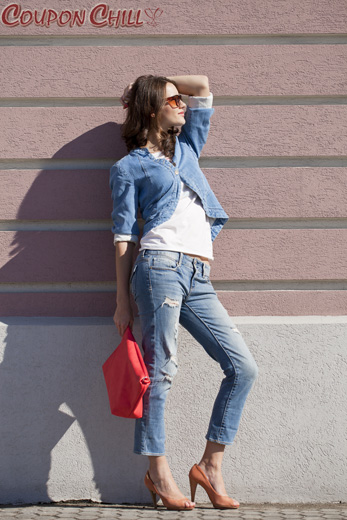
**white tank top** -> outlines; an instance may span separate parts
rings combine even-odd
[[[215,219],[207,216],[199,198],[197,194],[181,181],[181,194],[176,208],[172,216],[165,222],[153,228],[143,236],[140,242],[140,251],[144,249],[156,249],[177,251],[205,257],[213,261],[213,248],[211,236],[211,224]],[[161,151],[151,153],[156,158],[166,158],[163,153]]]

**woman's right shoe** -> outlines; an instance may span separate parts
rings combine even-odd
[[[188,507],[185,506],[185,502],[190,500],[186,497],[179,499],[173,499],[164,496],[159,493],[152,480],[149,474],[148,470],[144,479],[144,483],[151,493],[152,498],[154,507],[157,509],[156,494],[158,494],[161,499],[164,506],[169,510],[190,510],[194,509],[195,505]]]
[[[205,473],[202,469],[198,464],[194,464],[189,473],[189,477],[191,493],[191,501],[194,501],[197,484],[199,484],[204,488],[210,499],[214,507],[220,509],[234,509],[238,508],[240,504],[235,500],[225,495],[218,494],[212,486]]]

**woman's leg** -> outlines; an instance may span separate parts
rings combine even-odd
[[[205,295],[191,295],[182,305],[180,322],[203,347],[210,356],[220,364],[225,376],[221,382],[220,388],[215,401],[207,433],[205,439],[221,444],[228,445],[232,443],[237,432],[246,399],[257,376],[258,370],[256,363],[241,335],[212,289]]]
[[[172,498],[179,499],[184,497],[174,480],[165,455],[165,441],[164,414],[166,399],[174,377],[177,372],[177,340],[179,317],[182,299],[182,289],[177,280],[177,273],[175,269],[180,255],[165,252],[161,255],[159,251],[154,257],[150,255],[143,256],[137,263],[136,271],[132,281],[132,290],[138,307],[142,333],[142,344],[145,362],[151,382],[144,395],[143,402],[143,417],[135,420],[134,453],[147,455],[149,459],[149,473],[159,493]],[[195,504],[188,499],[186,504],[187,508]]]
[[[169,253],[165,255],[159,255],[159,250],[155,259],[150,255],[144,256],[137,264],[137,268],[132,281],[132,290],[138,307],[142,333],[143,358],[147,368],[149,377],[151,382],[143,397],[143,416],[135,421],[134,453],[152,456],[165,455],[165,440],[164,413],[167,396],[178,368],[177,357],[177,338],[179,318],[182,296],[180,286],[177,282],[177,273],[174,269],[176,260],[170,258]]]
[[[216,491],[222,494],[226,494],[221,472],[221,466],[225,445],[232,444],[238,428],[246,399],[257,376],[258,369],[256,363],[239,331],[218,298],[209,280],[208,276],[204,275],[204,270],[198,262],[191,284],[191,289],[187,297],[183,299],[180,318],[180,322],[204,348],[211,358],[219,363],[225,376],[221,382],[220,388],[215,400],[206,436],[207,442],[205,452],[199,464],[206,473]]]

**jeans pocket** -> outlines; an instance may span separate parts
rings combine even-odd
[[[153,255],[151,259],[150,257],[149,264],[149,268],[153,270],[165,270],[176,271],[178,267],[178,260],[166,255]]]

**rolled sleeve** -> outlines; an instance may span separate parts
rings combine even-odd
[[[129,242],[134,242],[136,246],[138,239],[137,235],[116,234],[114,234],[114,235],[114,245],[118,242],[128,241]]]
[[[133,180],[122,169],[117,163],[110,168],[110,185],[113,204],[113,209],[111,214],[112,220],[112,230],[113,234],[118,236],[123,235],[131,236],[131,241],[135,241],[133,237],[136,237],[136,243],[139,233],[139,228],[137,220],[138,204],[138,189]],[[114,244],[116,240],[114,236]]]
[[[213,102],[213,95],[211,91],[209,95],[210,96],[205,97],[199,96],[188,96],[188,107],[193,108],[212,108]]]
[[[203,147],[206,143],[210,127],[210,119],[214,112],[214,108],[212,108],[213,96],[211,92],[208,97],[190,96],[189,95],[186,113],[185,115],[186,123],[182,126],[182,130],[179,136],[179,139],[187,142],[193,150],[199,159]]]

